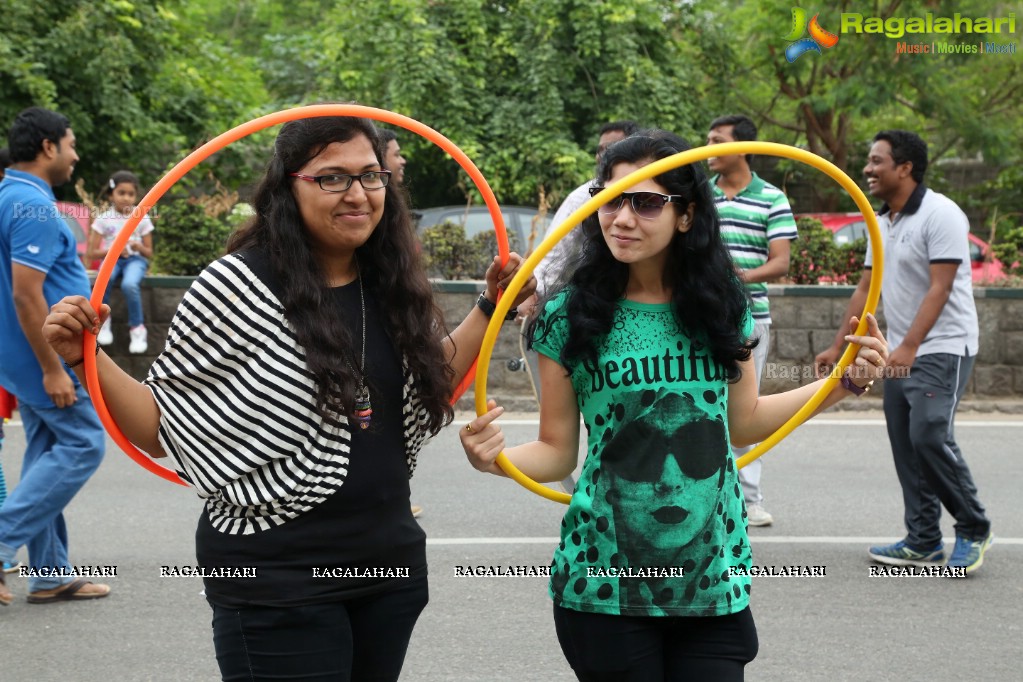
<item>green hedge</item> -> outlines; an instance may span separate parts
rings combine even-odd
[[[857,284],[862,275],[867,244],[867,239],[861,239],[846,245],[835,245],[833,232],[822,226],[821,220],[805,217],[798,220],[797,226],[799,237],[792,242],[790,260],[789,277],[794,284],[811,284],[828,283]]]
[[[471,238],[467,238],[462,225],[447,221],[428,228],[421,233],[421,241],[425,265],[431,277],[447,280],[473,279],[478,280],[483,279],[486,271],[494,257],[498,253],[496,235],[492,232],[480,233]]]

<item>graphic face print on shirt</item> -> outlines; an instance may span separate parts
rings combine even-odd
[[[690,544],[707,527],[722,484],[726,457],[720,450],[726,438],[724,423],[698,408],[692,398],[663,390],[639,391],[624,395],[625,417],[621,425],[611,426],[605,433],[606,444],[602,456],[602,481],[608,488],[607,499],[615,508],[616,525],[621,531],[620,540],[627,538],[637,549],[676,550]]]
[[[550,590],[556,604],[576,610],[625,615],[719,615],[738,612],[748,604],[749,579],[730,575],[733,566],[748,566],[751,561],[741,489],[728,443],[726,374],[704,343],[681,330],[669,305],[620,301],[610,332],[597,342],[598,357],[582,359],[572,366],[570,375],[587,432],[587,452],[575,491],[562,523],[561,542],[554,554]],[[563,299],[549,303],[537,331],[536,349],[557,360],[568,334]],[[752,319],[746,318],[746,333],[752,328]],[[676,570],[667,576],[661,569]]]

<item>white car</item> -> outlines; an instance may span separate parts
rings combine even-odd
[[[520,206],[500,206],[503,216],[511,250],[523,255],[539,244],[552,217],[551,212],[541,218],[536,207]],[[484,205],[475,205],[471,206],[457,205],[429,208],[418,212],[417,233],[421,234],[427,228],[446,222],[460,224],[465,228],[466,238],[470,239],[480,233],[495,231],[493,222],[488,208]]]

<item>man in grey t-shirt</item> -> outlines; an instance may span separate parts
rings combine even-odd
[[[970,471],[953,436],[954,416],[968,380],[978,348],[978,320],[972,290],[967,218],[958,206],[948,198],[925,187],[922,180],[928,163],[926,142],[913,133],[893,129],[876,134],[864,169],[870,193],[885,202],[878,219],[884,248],[882,295],[891,351],[888,361],[891,372],[884,389],[884,409],[896,470],[903,491],[907,536],[897,543],[869,548],[871,558],[883,564],[928,566],[943,562],[945,557],[939,524],[942,504],[955,518],[956,544],[947,565],[970,573],[981,565],[993,535]],[[871,255],[868,251],[864,274],[842,319],[848,319],[862,310],[872,276]],[[841,353],[846,330],[839,330],[832,347],[816,357],[819,372],[834,364]]]

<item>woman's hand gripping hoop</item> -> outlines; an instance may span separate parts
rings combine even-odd
[[[480,368],[476,375],[475,401],[477,416],[487,412],[486,380],[489,365],[502,321],[516,295],[527,281],[538,264],[556,244],[600,206],[637,183],[678,167],[706,160],[712,156],[739,154],[760,154],[787,158],[805,163],[827,174],[851,195],[865,220],[871,237],[873,273],[864,308],[854,335],[865,335],[867,327],[866,313],[874,313],[880,297],[883,262],[880,231],[874,212],[866,196],[850,177],[835,165],[812,153],[793,147],[776,143],[747,141],[726,143],[694,148],[649,164],[611,185],[587,201],[539,245],[527,259],[511,282],[503,298],[499,301],[484,338],[479,356]],[[810,416],[839,383],[847,366],[858,351],[858,346],[850,344],[839,359],[825,383],[790,420],[755,448],[738,459],[736,465],[741,468],[764,454]],[[502,452],[495,461],[507,475],[534,493],[551,500],[567,504],[571,496],[538,483],[518,470]]]
[[[222,134],[198,148],[175,166],[148,192],[116,237],[100,267],[90,301],[94,309],[99,310],[116,261],[143,217],[172,186],[199,163],[236,141],[261,130],[290,121],[306,118],[336,116],[364,117],[398,126],[424,137],[448,153],[470,176],[483,198],[494,224],[501,264],[507,264],[510,251],[503,217],[495,196],[487,181],[475,165],[458,147],[437,131],[411,118],[385,110],[352,104],[325,104],[299,107],[270,114],[247,122]],[[104,427],[118,446],[142,467],[167,480],[187,486],[176,473],[156,463],[132,444],[116,424],[104,400],[98,376],[95,354],[96,337],[87,332],[83,339],[84,369],[89,393]],[[463,393],[471,382],[476,366],[475,362],[452,396],[452,403]],[[521,289],[525,280],[521,280],[516,291]]]

